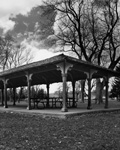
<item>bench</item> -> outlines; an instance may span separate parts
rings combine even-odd
[[[46,99],[35,98],[31,98],[32,103],[33,101],[34,107],[35,108],[40,108],[38,106],[40,102],[42,104],[44,108],[46,107],[46,103],[47,103]]]
[[[55,107],[57,107],[57,103],[59,103],[59,106],[62,107],[63,103],[63,102],[62,98],[58,97],[50,97],[49,102],[52,103],[52,108]],[[69,107],[73,107],[73,98],[67,98],[67,106]],[[77,106],[77,101],[75,99],[75,103],[74,104],[76,108]]]
[[[58,97],[50,97],[49,100],[50,103],[52,103],[52,108],[55,107],[57,107],[57,102],[61,108],[62,106],[62,99]]]
[[[49,105],[51,102],[51,107],[54,108],[56,108],[58,105],[56,104],[59,104],[60,108],[61,106],[62,108],[63,102],[62,98],[58,97],[50,97],[49,100]],[[47,99],[33,98],[31,98],[32,101],[34,105],[34,108],[40,108],[38,106],[40,102],[42,104],[45,109],[47,103]],[[67,106],[69,107],[73,107],[73,98],[68,98],[67,101]],[[77,107],[77,102],[75,99],[75,107]]]
[[[73,98],[68,97],[70,98],[67,99],[67,106],[69,107],[73,107]],[[75,100],[74,103],[75,107],[77,107],[77,102],[79,102]]]

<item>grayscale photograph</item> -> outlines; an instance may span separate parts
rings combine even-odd
[[[120,150],[120,0],[0,0],[0,150]]]

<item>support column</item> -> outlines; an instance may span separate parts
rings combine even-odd
[[[5,79],[3,80],[4,84],[4,108],[8,108],[7,101],[7,81],[9,81]]]
[[[81,100],[83,104],[84,102],[84,94],[85,88],[84,90],[85,86],[85,80],[81,80]]]
[[[73,66],[72,64],[68,63],[65,61],[64,62],[57,64],[58,69],[61,71],[63,84],[63,103],[61,111],[63,112],[67,112],[68,111],[67,106],[66,92],[66,87],[67,87],[66,83],[67,79],[67,73],[69,69]]]
[[[28,105],[27,109],[30,110],[31,110],[31,87],[32,75],[34,74],[28,74],[26,75],[27,79],[27,84],[28,88],[27,92],[28,98]]]
[[[88,104],[87,109],[92,109],[91,104],[91,78],[88,78]]]
[[[4,89],[2,87],[1,92],[1,100],[2,98],[1,103],[3,107],[4,105]]]
[[[73,102],[72,107],[75,108],[76,107],[75,102],[75,81],[72,82],[73,94]]]
[[[63,105],[61,111],[63,112],[67,112],[68,111],[67,106],[67,100],[66,97],[67,99],[66,89],[67,85],[66,87],[67,75],[68,74],[62,74],[63,86]]]
[[[50,105],[49,104],[49,84],[46,85],[47,89],[47,102],[46,106],[48,109]]]
[[[96,73],[96,70],[91,70],[93,69],[89,70],[89,72],[85,72],[86,76],[87,74],[88,86],[88,104],[87,109],[92,109],[91,104],[91,80],[94,73]]]
[[[13,91],[13,106],[17,105],[16,104],[16,88],[14,86]]]
[[[106,88],[105,93],[105,107],[103,108],[108,108],[108,96],[109,98],[108,93],[108,88],[109,78],[107,77],[105,77],[105,84]]]

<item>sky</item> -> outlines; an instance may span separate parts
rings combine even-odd
[[[9,21],[9,17],[11,16],[12,13],[13,16],[19,14],[19,13],[23,14],[27,14],[27,12],[29,12],[32,8],[43,4],[42,0],[0,0],[0,27],[4,29],[5,33],[8,30],[13,28],[14,24],[15,23],[10,20]],[[44,59],[50,57],[55,55],[52,52],[45,50],[44,49],[40,51],[33,47],[34,54],[35,52],[36,54],[34,60],[39,60]],[[38,54],[39,52],[40,54],[40,55]]]
[[[10,20],[9,21],[9,17],[11,16],[11,14],[14,16],[20,13],[26,15],[32,8],[43,4],[43,1],[41,0],[0,0],[0,27],[4,29],[4,33],[5,32],[8,30],[13,28],[14,26],[14,22]],[[53,52],[48,51],[44,49],[40,50],[38,49],[37,51],[37,48],[32,46],[32,48],[34,52],[34,54],[36,54],[34,59],[33,61],[41,60],[46,58],[51,57],[57,54],[58,53],[54,54]],[[40,56],[39,54],[40,52]]]
[[[14,22],[10,21],[9,18],[11,15],[14,16],[20,13],[25,15],[26,14],[31,10],[31,8],[35,7],[39,5],[43,4],[42,0],[0,0],[0,27],[4,29],[4,33],[5,32],[8,30],[13,28],[14,24]],[[57,53],[55,54],[49,51],[48,51],[45,49],[40,50],[35,47],[31,47],[32,49],[33,54],[34,52],[34,57],[33,61],[37,61],[42,60],[46,58],[53,57],[51,56],[57,55]],[[50,89],[50,92],[54,92],[54,91],[56,88],[56,86],[52,86]],[[31,46],[30,44],[29,46]]]
[[[37,6],[42,4],[42,0],[0,0],[0,18],[3,17],[7,16],[13,13],[13,15],[20,13],[25,14],[27,13],[25,12],[28,12],[32,7]]]
[[[0,27],[2,27],[6,29],[8,29],[13,28],[11,27],[15,24],[12,21],[8,20],[9,16],[12,14],[13,16],[20,13],[23,14],[27,14],[27,13],[31,8],[42,4],[42,0],[0,0]]]

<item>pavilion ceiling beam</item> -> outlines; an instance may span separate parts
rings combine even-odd
[[[48,81],[46,77],[44,76],[42,76],[42,78],[45,82],[45,84],[48,84]]]
[[[52,73],[53,75],[54,76],[58,79],[62,77],[56,73],[57,72],[51,71],[51,75]]]
[[[33,69],[30,70],[30,69],[18,72],[15,73],[13,72],[9,74],[5,74],[3,77],[10,78],[8,79],[18,78],[26,75],[26,72],[30,72],[28,73],[33,74],[41,73],[49,71],[56,70],[56,66],[52,67],[54,66],[50,66],[48,67],[41,67]],[[1,76],[0,78],[2,78]]]
[[[29,70],[30,73],[33,73],[33,71],[35,75],[37,73],[48,72],[56,69],[56,66],[51,66],[47,67],[43,66],[45,67],[40,67],[36,69],[31,70],[33,69]]]

